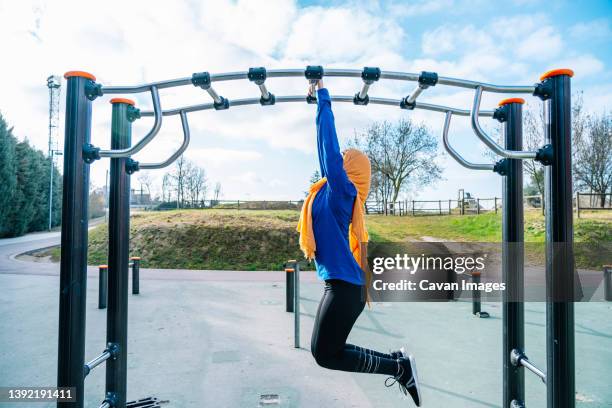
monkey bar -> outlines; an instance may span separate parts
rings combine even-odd
[[[129,207],[130,175],[140,169],[158,169],[171,165],[185,150],[191,140],[187,114],[207,110],[224,110],[240,106],[259,104],[265,106],[293,102],[316,103],[315,87],[317,80],[327,77],[362,78],[361,86],[353,96],[332,96],[333,101],[360,105],[377,104],[409,110],[418,109],[444,113],[443,143],[449,155],[467,169],[495,171],[504,177],[503,243],[522,244],[523,236],[522,195],[522,160],[534,159],[546,166],[546,223],[547,337],[547,362],[546,379],[548,408],[571,408],[575,407],[574,332],[574,269],[571,201],[572,197],[570,121],[571,101],[570,79],[573,73],[566,69],[547,72],[536,85],[506,86],[439,76],[434,72],[411,73],[383,71],[376,67],[357,69],[324,69],[320,66],[309,66],[304,69],[267,70],[261,66],[245,71],[215,74],[200,72],[188,77],[131,86],[103,86],[89,73],[74,70],[65,74],[67,80],[62,218],[58,367],[58,386],[76,388],[76,403],[58,402],[58,407],[83,407],[84,377],[91,369],[106,363],[106,394],[101,407],[126,407],[127,361],[127,270],[129,251]],[[107,322],[107,350],[85,366],[85,303],[87,276],[87,238],[89,165],[103,157],[111,158],[109,226],[109,288]],[[504,250],[503,272],[511,292],[504,299],[503,319],[504,331],[503,358],[504,369],[503,406],[524,407],[524,368],[533,369],[525,357],[519,365],[513,359],[513,350],[523,350],[522,267],[522,249],[511,251]],[[522,151],[521,99],[513,98],[503,101],[496,110],[480,110],[482,95],[484,91],[505,94],[534,94],[546,103],[546,138],[542,147],[535,151]],[[151,93],[153,110],[141,112],[130,99],[112,98],[111,149],[103,150],[91,144],[91,120],[92,102],[103,94],[134,94]],[[448,135],[452,115],[470,117],[473,132],[486,146],[503,159],[494,164],[471,163],[450,145]],[[180,115],[183,134],[182,145],[166,159],[157,163],[136,163],[131,157],[149,144],[161,129],[163,116]],[[428,88],[440,85],[474,90],[474,100],[470,110],[419,101]],[[159,90],[189,85],[202,88],[212,100],[208,103],[162,109]],[[274,95],[266,85],[267,78],[304,77],[309,85],[308,95]],[[229,100],[218,93],[213,84],[246,79],[258,87],[259,97]],[[373,85],[380,80],[416,82],[416,86],[407,96],[397,99],[369,96]],[[479,117],[489,117],[505,123],[505,147],[501,146],[482,130]],[[131,140],[132,122],[141,117],[154,117],[152,128],[132,146]]]

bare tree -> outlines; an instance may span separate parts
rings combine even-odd
[[[222,190],[222,186],[220,182],[217,182],[215,185],[213,193],[213,199],[215,204],[218,202],[219,198],[221,195]]]
[[[600,206],[605,207],[605,196],[612,184],[612,114],[606,113],[602,115],[590,117],[581,123],[582,127],[574,132],[573,172],[577,188],[588,188],[595,193],[600,195]]]
[[[370,159],[372,166],[373,180],[375,187],[373,191],[391,202],[397,201],[400,192],[412,187],[426,186],[441,178],[441,169],[435,161],[437,155],[438,145],[437,140],[423,124],[416,125],[410,119],[402,119],[394,124],[387,122],[374,122],[362,135],[357,135],[353,144],[364,151]]]
[[[153,184],[153,181],[151,177],[149,172],[143,172],[139,174],[137,179],[140,184],[145,187],[150,200],[154,199],[152,197],[151,188]]]
[[[176,160],[173,168],[170,173],[166,173],[169,182],[168,187],[172,187],[175,189],[177,196],[177,209],[185,201],[186,181],[186,177],[187,171],[190,165],[187,159],[182,155]]]
[[[165,173],[163,177],[162,182],[162,202],[166,202],[170,201],[171,189],[172,185],[172,181],[169,173]]]
[[[538,106],[536,109],[528,107],[524,112],[523,125],[523,150],[527,150],[534,151],[540,148],[544,145],[544,117],[543,110]],[[529,177],[531,184],[537,191],[539,195],[544,195],[544,167],[540,162],[533,160],[523,160],[523,167],[525,172]]]
[[[205,170],[201,167],[191,164],[193,165],[188,166],[188,170],[186,173],[186,187],[188,195],[193,206],[200,200],[200,197],[205,198],[207,187],[207,181],[205,173]]]

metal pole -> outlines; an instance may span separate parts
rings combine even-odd
[[[76,402],[58,402],[56,407],[82,408],[84,399],[85,328],[86,320],[87,249],[89,166],[83,159],[83,147],[90,142],[91,128],[91,102],[86,95],[86,87],[96,80],[93,75],[85,73],[66,73],[67,82],[64,153],[64,168],[62,202],[61,256],[60,271],[58,356],[58,372],[57,383],[58,387],[76,387]]]
[[[98,309],[105,309],[107,305],[107,301],[108,275],[108,265],[99,265],[99,290]]]
[[[576,208],[577,218],[580,218],[580,200],[579,202],[580,197],[580,193],[578,192],[576,192]]]
[[[503,407],[520,406],[525,402],[524,370],[519,366],[513,364],[511,360],[511,354],[514,349],[524,351],[524,306],[523,302],[524,280],[524,246],[523,168],[521,159],[504,159],[505,163],[506,173],[503,178],[502,201],[502,279],[506,284],[502,306],[502,324],[503,328],[502,345],[503,377]],[[505,149],[510,150],[522,150],[523,139],[522,128],[522,102],[515,101],[505,104],[501,107],[505,112],[504,127]]]
[[[118,350],[116,358],[108,361],[106,365],[106,394],[114,397],[116,407],[124,407],[126,403],[127,381],[127,354],[128,312],[129,214],[130,186],[130,177],[126,168],[130,159],[124,158],[111,158],[110,169],[109,226],[109,274],[107,324],[107,344],[115,345]],[[112,99],[111,149],[122,149],[129,148],[131,143],[131,123],[128,117],[128,110],[134,102],[124,99]]]
[[[612,301],[612,265],[604,265],[603,270],[604,293],[604,299],[607,301]]]
[[[54,159],[54,151],[51,146],[51,138],[49,144],[49,148],[50,170],[49,193],[49,207],[48,216],[49,220],[48,225],[49,232],[52,228],[52,216],[53,194],[53,181]]]
[[[300,272],[300,267],[299,262],[295,262],[294,275],[294,348],[300,348],[300,284],[299,278]]]
[[[139,257],[131,257],[132,263],[132,294],[139,294],[139,275],[141,258]]]
[[[296,261],[291,260],[287,262],[288,267],[285,268],[286,278],[286,312],[294,312],[294,277],[293,272],[294,274],[295,269],[291,267]]]
[[[545,127],[546,143],[550,144],[553,152],[552,163],[545,167],[546,207],[546,269],[547,291],[547,407],[552,408],[575,408],[575,348],[574,325],[574,286],[576,281],[573,246],[572,189],[571,156],[571,73],[567,71],[554,71],[543,76],[540,87],[544,89]]]

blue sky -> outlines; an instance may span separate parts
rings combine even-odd
[[[532,84],[548,68],[567,67],[575,69],[574,90],[583,90],[586,109],[595,112],[612,109],[612,4],[608,1],[452,1],[300,1],[285,0],[253,1],[109,1],[96,4],[95,9],[76,1],[0,1],[0,36],[4,55],[13,55],[0,78],[0,111],[13,126],[18,137],[27,139],[46,151],[46,76],[80,68],[94,73],[102,84],[130,84],[186,76],[201,71],[221,72],[247,70],[251,65],[273,68],[301,68],[308,64],[350,68],[378,66],[385,70],[416,72],[434,70],[441,75],[506,84]],[[190,115],[193,141],[186,156],[205,168],[211,183],[220,181],[227,199],[294,199],[302,197],[311,173],[316,169],[314,107],[294,103],[290,106],[234,108],[226,112],[208,112]],[[444,169],[443,180],[423,190],[408,192],[406,198],[437,199],[454,198],[459,187],[479,196],[501,195],[498,175],[466,171],[441,153],[438,161]],[[426,124],[434,134],[439,134],[443,119],[440,114],[373,106],[334,105],[338,130],[342,142],[375,120],[396,120],[405,115]],[[159,137],[136,158],[141,161],[160,160],[179,144],[179,121],[167,120]],[[474,161],[484,161],[484,149],[470,131],[467,120],[455,120],[450,136],[461,152]],[[472,92],[438,86],[422,95],[422,101],[469,108]],[[108,96],[94,102],[93,142],[108,147],[110,116]],[[166,108],[209,101],[207,94],[189,87],[162,93],[162,105]],[[400,98],[408,93],[413,85],[382,80],[373,86],[370,95]],[[304,93],[305,80],[269,80],[269,89],[278,95]],[[257,96],[257,89],[247,83],[218,85],[219,93],[230,98]],[[326,83],[333,94],[351,95],[360,87],[359,81],[331,79]],[[98,161],[92,167],[92,184],[102,186],[108,162]],[[135,124],[134,139],[145,133],[152,123],[144,118]],[[504,95],[485,95],[483,107],[493,108]],[[145,94],[135,97],[140,107],[148,109],[151,103]],[[528,96],[529,109],[539,109],[539,101]],[[162,171],[149,173],[161,184]]]

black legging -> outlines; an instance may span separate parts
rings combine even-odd
[[[398,372],[398,362],[389,354],[382,353],[346,343],[349,333],[365,305],[364,294],[364,287],[341,280],[326,280],[324,293],[318,308],[311,340],[311,351],[317,363],[321,366],[329,369],[353,372],[377,373],[395,376]]]

